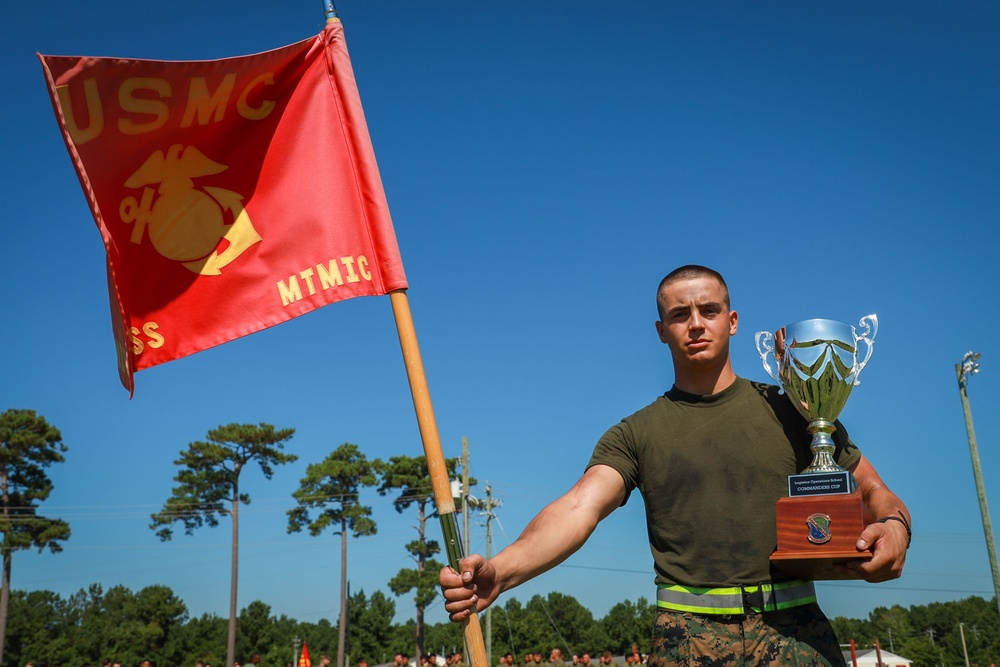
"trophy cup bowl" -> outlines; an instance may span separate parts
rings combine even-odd
[[[875,314],[860,319],[861,335],[855,327],[834,320],[812,319],[785,326],[774,333],[758,331],[755,341],[763,366],[808,423],[807,430],[812,436],[811,449],[813,456],[811,464],[800,473],[789,476],[789,497],[779,499],[777,507],[777,548],[770,558],[779,569],[803,579],[839,579],[851,576],[835,568],[833,564],[872,557],[855,549],[855,541],[864,527],[864,506],[853,475],[835,462],[834,425],[871,356],[878,323]]]

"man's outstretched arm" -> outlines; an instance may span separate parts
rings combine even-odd
[[[620,473],[604,464],[590,467],[568,492],[544,508],[529,524],[517,540],[488,561],[476,553],[461,560],[459,573],[447,566],[440,571],[439,580],[451,621],[463,621],[473,610],[481,611],[494,602],[500,594],[558,565],[581,547],[593,532],[597,524],[621,504],[625,496],[625,485]]]

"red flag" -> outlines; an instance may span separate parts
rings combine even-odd
[[[305,641],[303,641],[302,649],[301,654],[298,661],[298,667],[312,667],[312,665],[307,646]]]
[[[330,24],[317,37],[265,53],[212,61],[161,61],[40,55],[57,119],[107,251],[112,316],[122,383],[133,392],[132,373],[269,327],[335,301],[406,288],[406,280],[339,20]]]

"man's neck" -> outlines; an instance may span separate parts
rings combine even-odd
[[[675,386],[682,391],[692,394],[703,396],[719,393],[733,384],[737,377],[732,369],[731,364],[727,362],[723,368],[709,372],[689,372],[675,374]]]

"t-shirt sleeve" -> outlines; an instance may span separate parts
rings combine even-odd
[[[625,505],[632,491],[639,483],[638,467],[635,452],[635,444],[633,432],[626,419],[609,429],[599,440],[588,463],[587,468],[597,465],[606,465],[616,470],[622,477],[625,484],[625,495],[621,504]]]
[[[861,457],[861,451],[851,439],[846,429],[838,419],[835,423],[836,430],[833,435],[833,439],[836,447],[834,455],[838,464],[845,469],[849,469],[859,461]]]

